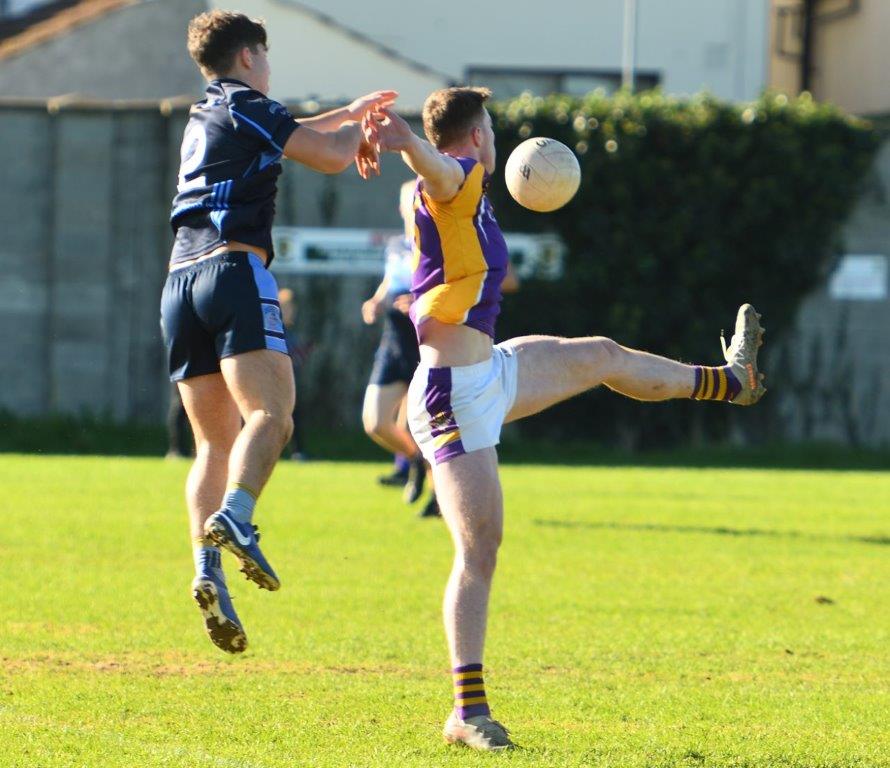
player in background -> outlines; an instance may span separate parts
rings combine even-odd
[[[406,230],[403,235],[391,239],[387,245],[384,277],[372,297],[362,304],[362,316],[365,323],[371,325],[382,315],[384,319],[384,328],[363,402],[363,423],[366,433],[383,447],[395,453],[397,462],[402,455],[408,460],[409,466],[404,485],[404,500],[411,504],[421,495],[427,466],[407,427],[405,403],[408,386],[419,361],[417,336],[408,312],[412,303],[411,284],[415,248],[414,233],[414,211],[415,181],[406,182],[400,186],[399,210]],[[434,490],[420,512],[419,517],[438,517],[440,512]],[[519,288],[519,278],[509,265],[508,272],[502,284],[502,293],[516,292]],[[414,453],[406,453],[410,446]]]
[[[166,424],[168,443],[168,448],[165,458],[169,459],[188,458],[192,456],[191,447],[193,443],[192,435],[188,420],[177,385],[171,382]]]
[[[426,142],[415,135],[404,120],[387,108],[365,126],[366,137],[384,151],[398,152],[419,178],[414,206],[418,256],[413,278],[414,302],[410,311],[420,339],[420,362],[408,391],[408,415],[412,434],[432,467],[440,507],[455,544],[455,559],[444,597],[444,621],[453,670],[454,707],[444,726],[444,739],[484,750],[508,749],[514,746],[505,728],[491,717],[483,676],[483,654],[490,589],[503,529],[503,505],[496,449],[502,424],[529,416],[600,384],[640,402],[685,398],[753,404],[765,393],[756,360],[763,333],[756,311],[747,303],[739,309],[731,344],[724,352],[726,365],[712,367],[689,365],[624,347],[605,337],[570,338],[526,336],[494,345],[495,326],[508,259],[506,246],[485,193],[496,159],[491,118],[484,105],[491,92],[480,88],[449,88],[432,93],[422,109]]]
[[[215,10],[193,17],[188,28],[188,50],[208,82],[205,98],[192,106],[182,142],[178,189],[170,219],[175,237],[160,308],[171,381],[177,382],[195,436],[196,457],[185,484],[196,572],[191,588],[211,640],[224,651],[243,652],[248,640],[230,599],[220,561],[221,546],[233,552],[247,577],[264,589],[277,590],[281,582],[260,549],[253,519],[254,507],[291,432],[295,391],[275,281],[267,268],[273,257],[271,229],[282,156],[324,173],[339,173],[355,161],[362,176],[380,172],[376,152],[363,138],[360,122],[368,111],[391,103],[397,94],[385,90],[359,98],[346,107],[297,122],[284,106],[268,98],[270,72],[266,31],[262,23],[237,13]]]
[[[297,321],[298,309],[293,291],[289,288],[281,288],[278,293],[279,304],[281,312],[286,344],[291,360],[291,364],[295,385],[295,391],[299,391],[302,368],[315,345],[311,343],[302,343],[297,328]],[[297,396],[292,415],[293,428],[288,449],[290,460],[303,462],[309,460],[309,455],[306,447],[301,399]]]
[[[395,454],[404,456],[409,464],[404,490],[404,500],[413,504],[422,494],[426,473],[426,463],[401,416],[403,403],[412,377],[419,361],[418,344],[413,324],[408,316],[414,244],[413,237],[413,212],[414,182],[409,180],[400,187],[399,210],[405,226],[405,234],[390,239],[386,247],[384,276],[374,293],[361,307],[362,320],[370,326],[383,317],[383,331],[374,359],[374,363],[363,401],[362,419],[365,432],[379,445]]]

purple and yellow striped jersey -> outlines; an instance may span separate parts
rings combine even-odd
[[[448,202],[433,201],[424,193],[422,181],[418,181],[414,198],[415,232],[412,290],[414,299],[410,312],[419,339],[423,342],[423,324],[430,317],[447,324],[464,324],[494,337],[496,319],[500,311],[501,285],[507,273],[509,257],[507,247],[486,194],[489,177],[481,163],[471,158],[456,157],[465,172],[465,180],[457,195]]]

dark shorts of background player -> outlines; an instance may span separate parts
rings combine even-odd
[[[170,380],[175,381],[220,372],[219,359],[259,349],[270,349],[287,354],[276,281],[258,256],[246,252],[226,252],[169,273],[161,298],[161,326],[168,357]]]
[[[413,324],[404,314],[395,311],[387,314],[383,336],[374,357],[374,363],[368,385],[384,386],[399,382],[409,384],[419,361],[419,349]]]

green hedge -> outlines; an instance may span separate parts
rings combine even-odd
[[[556,283],[528,282],[520,293],[506,301],[499,336],[509,337],[532,332],[571,336],[597,334],[678,359],[715,364],[722,362],[718,337],[722,327],[730,333],[737,305],[748,300],[761,310],[769,341],[791,322],[802,298],[823,280],[838,249],[839,228],[851,210],[880,141],[877,133],[867,124],[806,96],[793,100],[773,93],[747,104],[724,103],[707,94],[680,100],[655,91],[638,94],[526,97],[492,105],[501,168],[514,147],[529,136],[550,136],[574,148],[582,167],[582,184],[574,200],[562,210],[546,215],[527,212],[511,200],[499,175],[490,190],[501,226],[510,231],[558,231],[569,247],[564,278]],[[631,445],[668,445],[695,437],[720,437],[726,433],[731,409],[712,404],[637,405],[610,394],[594,393],[560,406],[545,419],[534,419],[523,426],[524,432],[571,436],[590,435]],[[753,417],[760,430],[769,423],[768,397]],[[767,383],[780,385],[781,371]]]

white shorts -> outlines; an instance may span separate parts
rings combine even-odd
[[[489,360],[469,366],[449,367],[430,367],[421,363],[416,369],[408,391],[408,419],[410,430],[425,458],[432,464],[441,464],[457,456],[498,444],[502,425],[515,400],[518,373],[516,352],[508,342],[493,346],[493,355]]]

